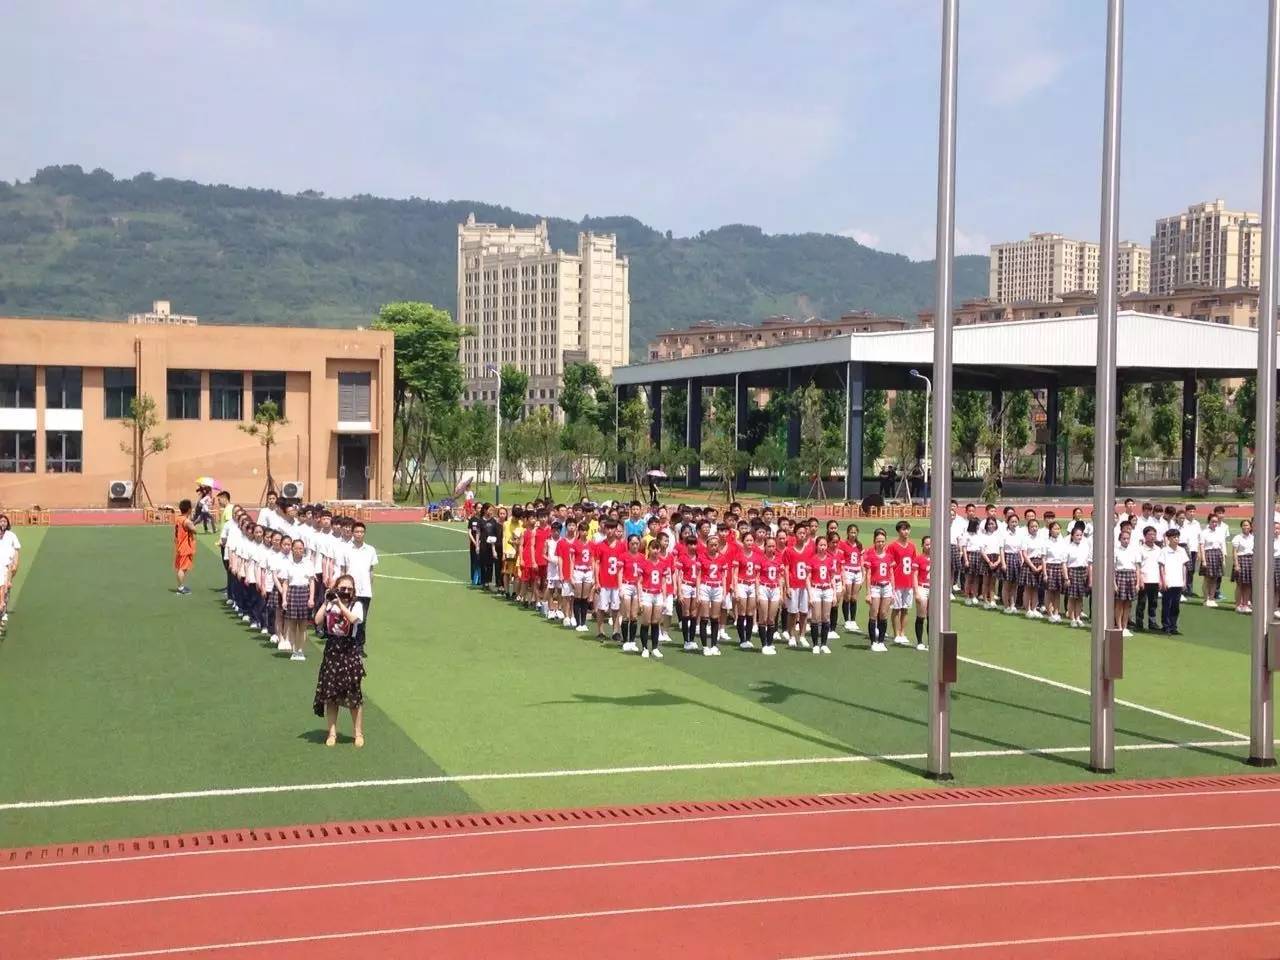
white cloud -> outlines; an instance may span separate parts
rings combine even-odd
[[[879,248],[881,243],[881,239],[880,235],[874,232],[855,227],[851,227],[837,231],[838,235],[850,238],[865,246],[875,248]]]
[[[964,231],[957,227],[955,231],[954,243],[956,255],[974,254],[989,255],[991,242],[987,236],[979,232],[971,233]]]

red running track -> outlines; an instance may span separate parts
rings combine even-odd
[[[0,955],[24,958],[214,956],[318,959],[342,957],[594,958],[676,956],[695,958],[976,957],[1017,958],[1272,958],[1280,956],[1280,777],[1242,776],[1200,780],[842,796],[301,828],[0,852]]]

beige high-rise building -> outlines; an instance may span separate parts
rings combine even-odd
[[[991,245],[989,272],[989,298],[1001,303],[1054,300],[1067,293],[1080,291],[1097,292],[1099,280],[1099,244],[1091,241],[1072,240],[1056,233],[1032,233],[1028,239]],[[1117,252],[1117,293],[1122,294],[1135,291],[1147,292],[1150,263],[1149,250],[1135,242],[1122,242]]]
[[[528,229],[477,222],[472,214],[458,229],[457,320],[472,334],[462,339],[461,358],[464,369],[464,403],[495,402],[499,384],[490,370],[509,363],[529,373],[528,409],[546,405],[558,413],[557,400],[565,364],[577,361],[591,361],[604,375],[629,362],[630,311],[628,258],[618,256],[615,235],[579,233],[577,254],[552,249],[546,220]]]
[[[1258,286],[1260,275],[1261,234],[1260,218],[1258,213],[1228,210],[1221,199],[1190,206],[1186,212],[1157,220],[1151,242],[1151,293],[1166,294],[1189,284],[1220,288]]]

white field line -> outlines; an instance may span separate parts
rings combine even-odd
[[[352,789],[521,780],[533,780],[678,772],[922,760],[928,758],[926,753],[905,753],[752,760],[511,772],[500,772],[256,786],[48,800],[0,802],[0,811],[92,806],[162,801]],[[956,752],[952,756],[960,758],[985,758],[1030,755],[1057,755],[1089,752],[1090,747],[1049,747],[1036,749],[1000,749]],[[1117,750],[1135,751],[1234,746],[1240,745],[1235,741],[1201,741],[1191,742],[1130,744],[1116,746]]]
[[[1270,822],[1074,833],[836,845],[820,847],[740,851],[729,853],[641,859],[604,861],[379,878],[363,880],[233,889],[181,894],[48,905],[0,910],[0,917],[203,900],[435,882],[638,867],[867,852],[1090,840],[1275,829],[1280,827],[1280,821]]]
[[[424,521],[420,524],[428,528],[445,530],[466,535],[469,533],[466,524],[458,525],[428,521]]]
[[[460,585],[468,583],[468,581],[450,579],[428,578],[400,576],[376,573],[372,575],[379,579],[416,582],[425,583],[450,584]]]
[[[580,823],[564,823],[535,826],[496,827],[455,833],[430,833],[396,836],[363,837],[358,839],[310,841],[278,846],[253,846],[174,850],[105,858],[55,860],[0,867],[0,876],[5,871],[52,869],[83,866],[108,866],[124,863],[192,857],[257,854],[320,848],[467,840],[517,834],[535,834],[674,826],[780,818],[815,817],[861,814],[897,814],[944,809],[1013,808],[1035,804],[1056,807],[1060,805],[1141,800],[1150,801],[1237,797],[1280,793],[1280,787],[1236,788],[1157,793],[1111,793],[1061,797],[1041,797],[1030,799],[946,801],[895,806],[875,805],[811,809],[783,809],[766,812],[709,814],[701,816],[681,816]]]
[[[1245,741],[1249,740],[1248,735],[1224,728],[1130,701],[1117,698],[1116,703],[1123,706],[1176,722],[1205,729],[1213,732]],[[1011,675],[1024,679],[1084,695],[1090,697],[1090,690],[1007,667],[961,656],[957,658],[962,662]]]
[[[380,557],[392,557],[413,556],[433,554],[460,554],[468,551],[464,549],[432,549],[428,550],[421,550],[398,552],[384,552],[379,554]]]
[[[867,898],[984,890],[1047,887],[1234,875],[1280,872],[1280,864],[1259,866],[1105,875],[1088,875],[1049,879],[927,885],[911,887],[887,888],[679,903],[554,914],[531,915],[391,928],[379,928],[266,939],[234,941],[81,956],[68,960],[124,960],[131,958],[229,950],[247,948],[469,929],[493,928],[561,921],[674,913],[774,904],[853,900]]]
[[[902,956],[1023,946],[1161,936],[1167,936],[1262,929],[1280,927],[1280,920],[1267,921],[1105,932],[1098,933],[932,945],[794,957],[786,960],[855,960],[863,958]]]

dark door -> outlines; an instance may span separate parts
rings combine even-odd
[[[339,435],[338,440],[338,498],[342,500],[367,500],[369,488],[369,437],[361,435]]]

